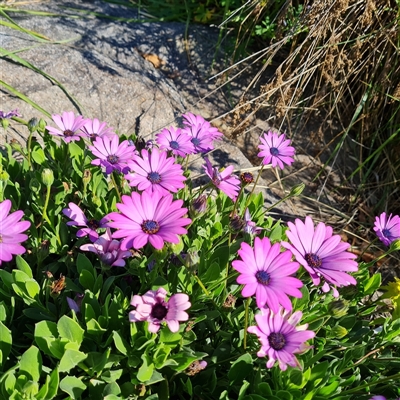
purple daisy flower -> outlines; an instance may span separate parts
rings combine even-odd
[[[63,214],[73,220],[66,223],[69,226],[75,226],[86,227],[78,230],[76,234],[78,238],[84,237],[88,235],[90,240],[95,243],[99,236],[97,230],[101,228],[105,228],[108,220],[106,217],[103,218],[99,221],[92,219],[88,220],[82,210],[74,203],[70,202],[68,205],[69,207],[62,210]]]
[[[16,211],[8,215],[10,211],[12,204],[10,200],[7,199],[0,203],[0,267],[3,261],[8,262],[12,260],[13,255],[19,255],[25,253],[26,249],[20,243],[28,240],[28,235],[21,233],[30,227],[30,221],[20,221],[20,220],[24,214],[21,210]]]
[[[193,138],[186,133],[181,130],[183,129],[173,127],[169,127],[162,130],[156,136],[156,141],[159,146],[162,150],[168,150],[172,152],[172,154],[183,157],[185,157],[189,154],[194,154],[194,146],[191,140]]]
[[[108,223],[109,227],[115,228],[119,230],[113,233],[113,238],[124,238],[121,244],[121,249],[126,250],[132,248],[138,249],[144,247],[148,242],[158,250],[163,248],[164,242],[175,243],[179,243],[178,235],[187,233],[187,230],[182,227],[191,223],[191,219],[187,218],[182,218],[187,212],[187,208],[182,208],[183,202],[182,200],[173,201],[173,195],[168,193],[164,196],[157,192],[152,193],[144,192],[141,194],[134,192],[130,196],[122,195],[122,203],[117,203],[116,206],[121,213],[113,212],[106,217],[113,221]]]
[[[207,175],[211,180],[214,185],[223,192],[230,198],[235,201],[240,189],[240,181],[235,175],[231,175],[234,168],[233,166],[229,166],[221,172],[218,171],[218,168],[215,167],[213,168],[211,163],[207,157],[204,157],[206,163],[203,167]]]
[[[150,152],[144,149],[141,152],[142,157],[136,156],[129,163],[131,173],[126,174],[125,178],[130,181],[130,186],[137,186],[138,190],[153,193],[167,194],[170,192],[176,192],[185,186],[184,183],[185,179],[181,165],[176,163],[174,157],[167,157],[167,152],[158,150],[156,147]]]
[[[15,110],[14,110],[7,112],[0,111],[0,119],[11,119],[13,117],[21,117],[21,115],[16,108]]]
[[[301,281],[291,275],[297,271],[299,267],[299,263],[291,261],[292,253],[289,251],[280,252],[280,243],[271,244],[269,238],[265,238],[261,239],[256,237],[254,243],[254,249],[244,242],[241,243],[241,248],[238,253],[242,259],[233,261],[232,265],[240,274],[237,279],[237,283],[245,285],[241,293],[245,297],[256,295],[256,303],[259,308],[268,307],[277,314],[280,305],[289,311],[293,308],[287,294],[301,299],[302,293],[297,289],[303,286]]]
[[[400,217],[396,215],[392,217],[392,213],[387,219],[387,215],[384,211],[380,216],[375,218],[374,230],[379,238],[386,246],[390,246],[393,241],[400,238]]]
[[[251,220],[251,216],[248,207],[245,212],[244,219],[244,224],[245,222],[244,229],[243,227],[245,233],[247,233],[251,235],[258,235],[264,229],[256,226],[256,223]]]
[[[179,332],[179,321],[187,321],[189,317],[185,311],[191,306],[188,295],[187,294],[179,293],[172,295],[167,302],[165,299],[167,293],[165,289],[159,288],[157,291],[151,290],[147,292],[142,296],[136,295],[133,296],[130,304],[137,308],[129,313],[129,318],[130,322],[148,321],[149,325],[148,328],[149,332],[156,333],[160,328],[162,323],[166,322],[171,332]]]
[[[89,146],[88,148],[96,158],[90,164],[101,166],[105,169],[105,173],[109,174],[115,171],[124,173],[124,174],[129,172],[128,162],[132,160],[135,156],[136,152],[135,146],[130,144],[128,140],[119,143],[119,136],[115,134],[112,136],[104,135],[95,139],[93,146]]]
[[[211,126],[211,124],[202,117],[191,113],[183,114],[184,119],[183,124],[187,126],[182,130],[191,136],[191,140],[193,144],[195,149],[195,153],[202,153],[207,152],[213,149],[213,140],[218,140],[222,138],[223,134],[219,132],[217,128]]]
[[[262,151],[258,153],[258,157],[264,157],[263,161],[263,165],[272,164],[272,167],[276,167],[277,165],[282,169],[284,169],[284,164],[291,165],[294,161],[293,157],[295,153],[294,147],[290,146],[291,141],[288,138],[287,141],[284,134],[279,135],[269,130],[268,133],[264,132],[264,137],[260,137],[261,144],[258,146]]]
[[[376,395],[372,397],[368,400],[385,400],[387,399],[383,396],[379,395]]]
[[[53,121],[57,124],[58,128],[54,128],[50,126],[46,126],[46,128],[52,136],[53,135],[62,137],[67,144],[71,141],[78,141],[83,135],[81,129],[87,121],[81,115],[77,116],[71,111],[69,112],[63,112],[62,116],[56,114],[52,115]]]
[[[88,251],[96,253],[102,262],[107,265],[121,267],[125,267],[125,262],[124,258],[132,257],[132,253],[128,250],[121,250],[119,241],[112,238],[111,230],[108,227],[105,234],[101,236],[93,243],[87,244],[80,246],[80,249],[84,251]]]
[[[107,127],[107,123],[105,122],[100,122],[98,119],[94,118],[93,120],[89,119],[87,119],[84,125],[81,130],[82,130],[82,133],[91,139],[94,139],[101,136],[106,135],[111,136],[116,135],[113,129],[114,128]]]
[[[295,220],[295,224],[288,222],[289,229],[286,234],[292,244],[285,242],[281,242],[282,246],[288,249],[292,252],[296,259],[310,274],[314,284],[319,286],[321,277],[326,280],[321,289],[325,292],[329,292],[330,288],[328,283],[338,286],[346,286],[357,283],[355,279],[345,272],[349,271],[353,272],[358,270],[358,264],[354,260],[357,256],[347,250],[351,245],[341,241],[340,235],[333,235],[333,229],[320,221],[315,230],[313,220],[307,216],[304,223],[298,219]],[[333,296],[338,297],[338,291],[333,286]]]
[[[248,327],[247,332],[258,335],[261,345],[261,350],[256,354],[260,357],[268,356],[267,368],[272,368],[277,360],[281,370],[285,371],[288,366],[301,368],[295,354],[302,353],[311,347],[304,343],[315,336],[315,332],[307,330],[308,325],[296,326],[302,317],[302,313],[298,310],[289,317],[289,313],[281,309],[276,313],[269,309],[262,309],[261,314],[257,314],[255,318],[258,325]]]

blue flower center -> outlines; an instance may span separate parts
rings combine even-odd
[[[94,230],[98,229],[100,225],[98,221],[94,219],[91,219],[87,221],[87,225],[90,229]]]
[[[269,275],[266,271],[262,270],[263,271],[257,271],[256,275],[255,276],[257,280],[257,282],[263,285],[268,285],[270,280],[270,273]]]
[[[157,172],[150,172],[147,177],[147,178],[151,183],[156,184],[160,183],[161,181],[161,175]]]
[[[157,221],[151,220],[145,220],[141,225],[142,231],[148,234],[154,234],[158,232],[160,228],[159,223],[158,225]]]
[[[389,238],[391,237],[391,233],[390,230],[385,228],[385,229],[382,230],[382,233],[384,237]]]
[[[107,160],[110,164],[114,164],[118,163],[119,159],[119,157],[115,155],[109,155],[108,157],[107,155]]]
[[[171,141],[170,143],[170,147],[175,150],[179,149],[179,143],[176,141]]]
[[[69,137],[73,136],[74,134],[74,132],[70,130],[66,130],[63,132],[64,136]]]
[[[200,140],[197,138],[192,138],[191,141],[194,145],[195,146],[199,146],[200,144]]]
[[[316,254],[312,253],[307,253],[304,257],[310,267],[314,268],[318,268],[321,267],[322,263],[322,261],[320,257]]]
[[[271,155],[273,156],[277,156],[279,155],[279,151],[278,148],[272,147],[271,146],[270,151]]]
[[[272,332],[268,337],[268,341],[271,347],[275,350],[281,350],[285,347],[286,343],[286,341],[285,337],[282,333],[278,332]]]
[[[150,312],[151,317],[159,320],[163,320],[167,314],[168,312],[167,308],[162,304],[161,303],[157,303],[152,307],[151,314]]]

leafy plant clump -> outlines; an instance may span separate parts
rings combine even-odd
[[[200,116],[186,113],[181,126],[162,129],[154,140],[145,142],[134,135],[118,136],[106,123],[65,112],[51,117],[53,121],[23,120],[16,110],[1,114],[3,129],[12,124],[30,130],[26,146],[14,141],[2,145],[0,169],[0,397],[12,399],[177,399],[371,399],[374,394],[394,399],[400,396],[400,289],[397,280],[382,287],[381,274],[369,272],[376,261],[358,263],[348,244],[326,224],[307,217],[287,224],[270,216],[261,191],[257,195],[257,180],[249,170],[235,175],[232,166],[213,166],[207,155],[223,134]],[[266,132],[259,143],[261,171],[266,168],[282,169],[293,162],[295,147],[282,133]],[[400,216],[381,214],[373,227],[387,254],[400,248]],[[194,179],[188,167],[192,155],[204,157],[204,180]],[[283,200],[300,195],[304,185],[296,185]]]

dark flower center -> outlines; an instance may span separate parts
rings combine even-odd
[[[253,174],[249,172],[244,172],[240,175],[241,181],[245,184],[249,184],[253,182],[254,178],[253,179]]]
[[[282,333],[278,332],[279,333],[272,332],[268,337],[268,341],[271,347],[275,350],[281,350],[285,347],[286,343],[286,341],[285,337]]]
[[[262,270],[263,271],[257,271],[256,275],[255,276],[257,280],[257,282],[263,285],[268,285],[270,280],[270,276],[266,271]]]
[[[158,232],[160,228],[159,224],[156,221],[152,220],[145,220],[141,225],[142,231],[148,234],[154,234]]]
[[[73,136],[74,134],[74,132],[70,130],[66,130],[63,132],[64,136],[69,137]]]
[[[179,143],[176,141],[171,141],[170,143],[170,147],[175,150],[179,149]]]
[[[313,253],[308,253],[304,257],[310,267],[314,268],[318,268],[321,267],[322,263],[322,262],[321,258],[317,255]]]
[[[195,146],[199,146],[200,144],[200,140],[197,138],[192,138],[191,141],[194,145]]]
[[[167,314],[168,310],[167,309],[164,305],[160,303],[156,303],[152,308],[151,314],[150,314],[152,318],[155,318],[159,320],[163,320]]]
[[[270,151],[271,155],[273,156],[277,156],[279,155],[279,151],[278,148],[272,147],[271,146]]]
[[[94,219],[90,219],[89,221],[88,219],[87,225],[90,229],[95,230],[97,230],[100,226],[99,222],[98,221]]]
[[[147,177],[147,178],[151,183],[156,184],[161,182],[161,175],[157,172],[150,172]]]
[[[382,233],[384,237],[388,238],[392,235],[391,234],[390,230],[385,228],[385,229],[382,230]]]
[[[119,157],[115,155],[109,155],[107,156],[107,160],[110,164],[114,164],[118,163],[119,159]]]

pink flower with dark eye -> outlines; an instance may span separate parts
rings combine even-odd
[[[116,135],[113,129],[114,128],[107,127],[107,123],[105,122],[101,122],[96,118],[92,119],[94,120],[88,119],[87,119],[84,125],[81,130],[83,134],[91,139],[95,139],[104,135],[111,136],[112,136]]]
[[[146,191],[150,193],[158,193],[162,195],[172,192],[174,193],[185,186],[183,182],[186,180],[181,165],[176,163],[174,157],[168,157],[167,152],[155,148],[150,152],[144,149],[141,152],[141,156],[135,156],[133,160],[128,163],[131,172],[124,176],[130,182],[130,186],[136,186],[139,191]]]
[[[239,192],[240,188],[240,180],[236,176],[232,174],[234,168],[233,166],[229,166],[219,173],[218,168],[215,167],[213,168],[211,163],[207,157],[204,157],[206,163],[203,167],[206,174],[211,180],[215,187],[216,187],[226,194],[228,197],[235,201]]]
[[[179,128],[170,127],[164,129],[156,135],[156,141],[160,148],[160,149],[169,151],[173,154],[178,156],[185,157],[189,154],[194,154],[194,146],[191,140],[193,138]]]
[[[386,246],[390,246],[393,241],[400,238],[400,217],[396,215],[392,217],[392,213],[388,218],[386,213],[384,211],[380,216],[375,218],[375,224],[373,229],[376,233],[378,237]]]
[[[165,289],[159,288],[157,291],[151,290],[147,292],[142,296],[136,295],[132,296],[131,305],[137,308],[129,313],[129,318],[130,322],[148,321],[149,325],[148,328],[150,332],[155,333],[160,329],[161,325],[166,322],[171,332],[179,332],[179,321],[187,321],[189,317],[185,311],[191,306],[188,295],[187,294],[179,293],[172,295],[167,302],[165,299],[167,293]]]
[[[236,260],[232,262],[233,268],[237,270],[240,274],[237,279],[237,283],[245,285],[242,291],[244,297],[256,296],[257,307],[262,308],[267,307],[271,308],[273,312],[278,312],[280,305],[288,310],[292,310],[292,305],[288,295],[301,298],[302,294],[298,288],[302,287],[303,283],[298,279],[292,276],[299,268],[299,263],[291,261],[293,254],[289,251],[280,252],[280,242],[272,245],[268,238],[261,239],[256,237],[254,243],[254,249],[245,242],[241,242],[241,248],[238,252],[242,260]]]
[[[80,250],[96,253],[102,262],[107,265],[121,267],[125,266],[125,262],[124,258],[132,257],[132,253],[128,250],[121,250],[119,241],[112,238],[111,230],[108,227],[105,234],[101,236],[93,243],[87,244],[80,246]]]
[[[358,270],[358,264],[354,259],[358,257],[352,253],[347,251],[350,246],[350,244],[341,241],[340,235],[333,235],[333,229],[321,222],[314,228],[313,220],[307,216],[304,223],[299,219],[295,219],[295,224],[288,222],[289,229],[286,234],[291,243],[285,242],[281,242],[282,246],[291,251],[299,263],[309,272],[314,284],[319,286],[321,277],[326,280],[321,289],[325,292],[329,292],[330,288],[329,284],[341,287],[341,286],[354,285],[358,282],[346,272],[353,272]],[[337,289],[333,287],[333,294],[336,298],[339,295]]]
[[[58,129],[50,126],[45,126],[51,135],[62,137],[67,144],[71,141],[78,141],[83,135],[81,129],[87,121],[81,115],[77,116],[71,111],[69,112],[63,112],[62,116],[55,114],[51,117],[58,127]]]
[[[99,221],[92,219],[88,220],[82,210],[74,203],[70,202],[68,205],[69,207],[62,210],[63,214],[73,220],[66,223],[70,226],[79,226],[84,228],[78,230],[76,236],[79,238],[84,237],[88,235],[90,240],[93,242],[97,240],[99,236],[97,230],[101,228],[105,228],[108,220],[107,218],[103,218]]]
[[[119,136],[115,134],[111,136],[104,135],[95,139],[92,146],[87,147],[93,154],[97,158],[92,161],[91,164],[101,166],[105,169],[105,173],[109,174],[114,171],[125,173],[129,172],[129,168],[128,163],[135,157],[136,151],[135,146],[130,144],[128,140],[119,143]]]
[[[299,310],[291,315],[286,311],[279,309],[276,313],[269,309],[262,309],[260,314],[255,315],[257,326],[250,326],[247,330],[249,333],[256,334],[261,344],[261,350],[256,354],[260,357],[268,356],[267,368],[272,368],[277,360],[281,370],[285,371],[288,366],[301,368],[295,354],[302,353],[311,348],[304,343],[315,336],[315,332],[307,330],[308,325],[296,326],[303,316]]]
[[[282,169],[284,169],[284,164],[291,165],[294,161],[293,157],[295,153],[294,147],[290,146],[291,141],[287,139],[284,134],[279,135],[271,131],[267,133],[264,132],[263,137],[260,137],[261,144],[258,146],[262,151],[258,153],[258,157],[264,157],[262,161],[264,165],[272,164],[272,167],[276,167],[277,165]]]
[[[30,221],[20,221],[20,220],[24,214],[21,210],[16,211],[8,215],[10,211],[12,204],[10,200],[7,199],[0,203],[0,267],[3,261],[8,262],[12,260],[13,255],[21,255],[27,250],[20,243],[25,241],[29,238],[27,235],[22,233],[30,227]]]
[[[186,113],[188,114],[183,114],[183,123],[186,127],[182,130],[191,136],[191,140],[193,144],[195,149],[195,153],[202,153],[207,152],[213,149],[213,140],[218,140],[222,138],[223,134],[219,132],[217,128],[211,126],[211,124],[202,117],[191,113]]]
[[[115,212],[110,213],[106,217],[113,221],[106,225],[119,230],[113,233],[113,238],[123,238],[121,245],[121,250],[127,250],[133,248],[138,249],[143,247],[149,242],[154,247],[159,250],[163,248],[165,242],[179,244],[179,235],[188,233],[184,226],[191,224],[191,219],[187,218],[182,218],[187,212],[187,208],[182,208],[183,202],[182,200],[173,201],[172,193],[164,196],[157,192],[151,194],[147,192],[140,193],[134,192],[129,196],[125,195],[122,196],[122,203],[117,203],[116,206],[121,213]]]

